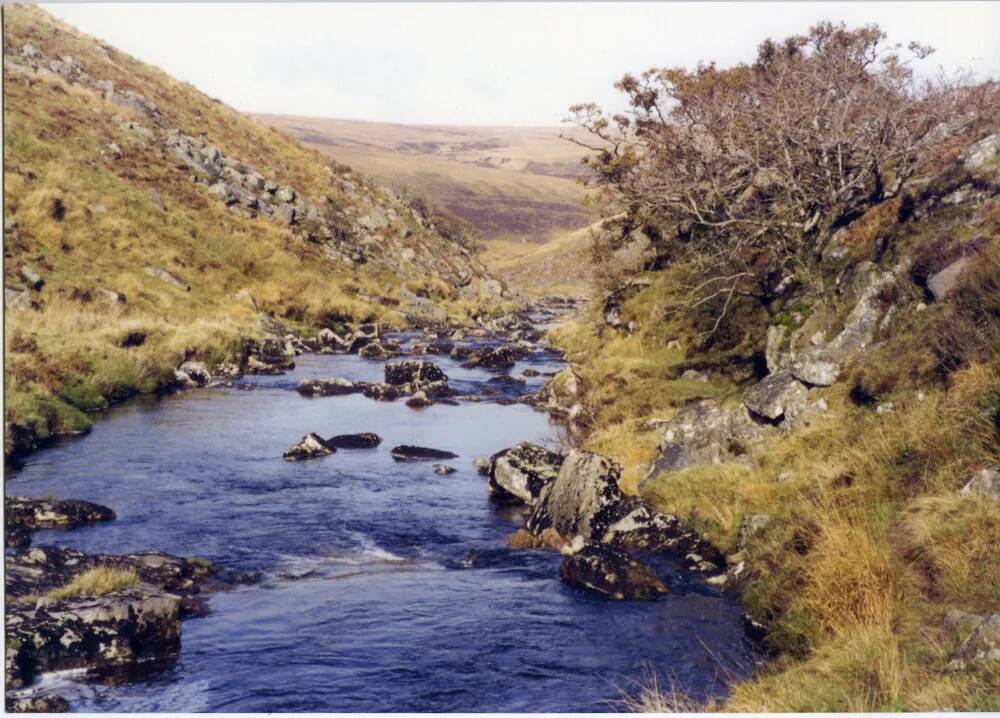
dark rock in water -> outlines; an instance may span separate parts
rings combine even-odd
[[[434,466],[434,472],[439,475],[449,475],[455,473],[457,470],[453,467],[445,465],[439,464]]]
[[[424,408],[432,405],[433,401],[427,397],[426,391],[417,391],[406,402],[407,406],[414,408]]]
[[[299,442],[288,449],[283,453],[283,458],[288,461],[295,461],[325,456],[336,452],[336,448],[330,444],[320,436],[314,433],[310,433],[302,437]]]
[[[623,551],[603,545],[587,544],[580,550],[564,559],[559,570],[560,578],[568,584],[592,590],[616,600],[629,599],[652,600],[669,592],[668,588],[649,566],[633,558]]]
[[[401,393],[398,387],[388,384],[370,384],[364,387],[364,396],[380,401],[394,401],[400,397]]]
[[[68,702],[60,696],[52,694],[46,694],[17,697],[8,694],[6,700],[6,711],[10,713],[61,713],[68,712],[69,708]]]
[[[361,433],[336,435],[326,440],[327,445],[333,446],[340,449],[365,449],[377,447],[381,443],[382,439],[377,434],[370,432],[363,432]]]
[[[431,448],[408,445],[401,445],[395,447],[391,450],[391,454],[394,460],[406,462],[413,461],[444,460],[458,458],[458,455],[448,451],[439,450]]]
[[[509,375],[498,375],[500,376],[491,377],[487,383],[503,385],[522,385],[526,383],[525,379],[511,376]]]
[[[23,497],[5,497],[5,522],[8,546],[22,546],[30,543],[29,531],[39,528],[71,528],[92,522],[113,520],[116,516],[113,509],[86,501],[73,500],[34,499]],[[16,542],[11,544],[13,538]]]
[[[506,344],[499,347],[477,354],[473,355],[467,363],[468,367],[481,367],[493,369],[508,369],[514,366],[520,349],[514,345]]]
[[[447,382],[447,377],[439,367],[432,362],[424,360],[406,360],[402,361],[387,363],[384,369],[385,383],[392,385],[399,385],[417,383],[423,383],[427,384],[442,381]]]
[[[366,385],[361,382],[354,382],[341,378],[332,378],[328,379],[304,380],[296,386],[296,391],[304,396],[331,396],[352,394],[364,391]]]
[[[525,369],[522,373],[523,376],[531,378],[532,377],[536,377],[540,376],[540,371],[536,370],[529,367]]]
[[[29,546],[31,542],[31,532],[27,529],[7,526],[5,533],[5,544],[7,548],[19,548]]]
[[[359,349],[358,356],[370,359],[385,359],[390,357],[394,354],[378,340],[373,340]]]
[[[543,494],[555,480],[563,461],[563,456],[532,443],[524,442],[512,448],[498,453],[492,457],[489,469],[489,491],[494,499],[506,502],[518,502],[534,504],[540,500]]]

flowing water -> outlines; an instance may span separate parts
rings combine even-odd
[[[260,583],[210,595],[208,616],[185,620],[180,656],[139,680],[117,686],[86,681],[79,673],[46,675],[41,681],[69,699],[74,711],[596,711],[620,709],[616,702],[650,671],[698,697],[724,692],[725,674],[741,676],[752,659],[737,605],[665,561],[657,564],[674,593],[654,602],[615,602],[561,584],[558,553],[507,550],[504,542],[521,520],[488,501],[486,481],[473,467],[473,460],[526,440],[555,446],[560,432],[543,414],[521,404],[504,405],[495,398],[539,387],[544,375],[516,388],[487,383],[494,375],[434,356],[460,393],[481,393],[486,385],[502,389],[489,400],[412,410],[401,401],[385,404],[358,395],[309,399],[293,391],[302,378],[337,377],[381,381],[383,363],[344,355],[306,356],[286,376],[242,378],[235,387],[191,391],[156,400],[134,400],[114,410],[87,435],[31,455],[8,479],[8,494],[86,499],[114,508],[118,520],[68,531],[37,531],[33,542],[107,554],[152,550],[208,558],[234,570],[262,572]],[[384,439],[379,447],[293,463],[282,460],[281,452],[311,430],[324,436],[373,430]],[[432,463],[394,463],[389,449],[404,442],[458,453],[451,476],[435,475]],[[544,373],[560,369],[557,357],[541,352],[510,371],[516,377],[528,366]]]

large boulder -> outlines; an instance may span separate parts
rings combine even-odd
[[[771,426],[754,420],[745,406],[723,407],[713,400],[703,400],[682,409],[674,418],[663,424],[658,456],[643,482],[654,478],[664,471],[675,471],[702,464],[715,464],[735,459],[747,451],[748,447],[774,430]]]
[[[783,417],[791,418],[802,412],[806,407],[808,390],[790,370],[782,370],[766,377],[744,393],[743,400],[745,406],[756,415],[775,422]]]
[[[528,528],[536,533],[550,526],[564,536],[582,535],[585,539],[601,540],[610,522],[618,518],[616,510],[623,497],[618,484],[621,474],[621,467],[616,462],[606,457],[589,452],[574,450],[565,457],[557,475],[545,497],[529,519]]]
[[[939,271],[928,277],[927,282],[927,288],[936,301],[944,299],[956,285],[961,275],[972,263],[974,258],[970,255],[966,255],[958,258]]]
[[[385,382],[391,385],[400,385],[414,383],[421,383],[428,384],[441,381],[447,382],[447,377],[441,369],[433,362],[424,360],[407,360],[387,363],[384,368]]]
[[[499,501],[532,504],[537,503],[556,477],[563,460],[561,455],[536,444],[524,442],[492,456],[489,472],[489,489],[492,496]]]
[[[325,456],[336,452],[336,448],[330,444],[316,433],[309,433],[301,438],[300,441],[285,451],[282,457],[288,461],[296,461]]]
[[[616,600],[629,599],[652,600],[669,592],[668,588],[651,568],[623,551],[603,545],[588,544],[563,560],[559,570],[560,578],[568,584],[591,590]]]

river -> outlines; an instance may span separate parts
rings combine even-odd
[[[402,402],[377,402],[359,395],[305,399],[293,390],[301,379],[334,376],[380,382],[384,363],[345,355],[304,355],[286,376],[246,376],[231,387],[190,391],[158,399],[134,400],[113,410],[88,434],[33,454],[8,476],[8,494],[86,499],[114,508],[118,520],[66,531],[38,530],[33,544],[66,546],[100,554],[154,550],[207,558],[233,569],[262,572],[260,583],[210,595],[208,616],[185,620],[180,656],[136,681],[114,684],[95,682],[75,673],[42,677],[78,711],[600,711],[621,709],[617,702],[650,672],[699,698],[725,692],[725,675],[742,676],[753,659],[738,605],[668,561],[657,562],[673,593],[654,602],[614,602],[560,583],[557,552],[507,550],[505,540],[521,523],[517,516],[489,502],[485,478],[475,471],[473,460],[526,440],[557,447],[560,428],[530,406],[497,402],[506,393],[538,389],[544,375],[476,401],[412,410]],[[292,464],[281,459],[282,452],[310,430],[324,436],[373,430],[383,438],[381,446]],[[397,464],[388,451],[397,444],[416,444],[456,452],[454,475],[436,475],[431,462]],[[442,367],[459,393],[481,394],[493,375],[442,356],[427,356]],[[510,371],[514,377],[529,367],[546,374],[563,366],[556,355],[540,351]]]

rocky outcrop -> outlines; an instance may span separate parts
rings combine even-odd
[[[961,670],[970,668],[977,664],[1000,661],[1000,613],[995,613],[987,617],[979,617],[973,616],[975,627],[969,636],[961,644],[949,662],[948,667],[953,670]]]
[[[370,432],[364,432],[355,434],[346,434],[336,435],[326,440],[326,444],[341,449],[367,449],[377,447],[382,441],[381,437],[374,433]]]
[[[784,417],[794,417],[806,408],[808,389],[788,370],[782,370],[768,376],[747,390],[743,396],[744,405],[756,415],[775,422]]]
[[[523,503],[531,505],[538,503],[556,478],[563,461],[562,455],[535,444],[524,442],[493,456],[489,468],[489,491],[493,499],[509,503]]]
[[[683,409],[672,419],[663,424],[658,456],[644,481],[654,477],[665,471],[676,471],[700,464],[716,464],[737,458],[745,453],[749,445],[761,439],[774,429],[769,425],[754,420],[745,406],[729,408],[720,406],[715,400],[702,400]]]
[[[548,380],[540,391],[533,397],[532,402],[536,407],[558,417],[568,417],[573,411],[574,407],[578,405],[584,394],[584,383],[582,377],[573,369],[568,367],[562,370]]]
[[[395,447],[391,451],[391,455],[394,460],[400,462],[443,460],[458,458],[457,454],[447,451],[424,447],[409,445],[400,445]]]
[[[146,274],[180,290],[185,292],[190,291],[190,286],[181,280],[175,275],[168,271],[158,267],[149,266],[144,269]]]
[[[616,600],[629,599],[652,600],[669,592],[668,588],[650,567],[621,550],[601,545],[589,544],[563,560],[559,570],[560,578],[568,584],[591,590]]]
[[[48,547],[25,549],[6,554],[5,560],[5,587],[7,599],[6,634],[7,640],[6,683],[9,690],[28,685],[41,672],[77,668],[110,668],[133,665],[148,659],[174,655],[179,648],[182,619],[194,604],[193,599],[207,580],[225,580],[210,563],[184,559],[166,554],[148,553],[123,556],[89,555],[70,549]],[[78,575],[99,567],[134,573],[135,580],[128,586],[108,594],[59,597],[49,595],[53,590],[66,586]]]
[[[283,458],[288,461],[296,461],[314,458],[329,455],[336,452],[336,448],[328,443],[325,439],[314,433],[310,433],[302,437],[299,442],[292,446],[283,453]]]

